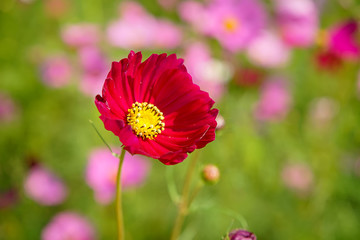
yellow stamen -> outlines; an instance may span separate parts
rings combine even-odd
[[[234,33],[232,32],[234,32],[238,29],[239,25],[239,21],[234,17],[229,17],[225,18],[223,22],[225,30],[228,32]]]
[[[132,128],[132,129],[136,135],[141,137],[144,139],[148,139],[152,140],[153,139],[164,130],[165,124],[162,120],[165,120],[163,114],[157,107],[152,104],[148,104],[147,102],[140,103],[136,102],[132,104],[132,108],[128,109],[127,122]]]

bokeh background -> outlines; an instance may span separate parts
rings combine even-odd
[[[114,184],[114,159],[89,122],[90,119],[108,143],[118,151],[121,144],[117,138],[105,130],[94,103],[94,96],[101,92],[101,87],[112,62],[126,57],[130,50],[142,51],[144,59],[154,53],[175,53],[183,59],[196,84],[210,93],[220,111],[216,141],[199,151],[200,163],[197,174],[206,163],[217,164],[222,176],[217,184],[203,188],[196,199],[186,220],[182,239],[221,239],[230,229],[245,228],[255,233],[259,239],[276,240],[339,240],[360,239],[360,66],[360,36],[359,29],[360,3],[356,0],[263,0],[224,0],[190,1],[168,0],[117,1],[111,0],[1,0],[0,5],[0,240],[36,239],[55,240],[60,228],[56,224],[71,225],[73,235],[71,239],[116,239],[115,209],[113,200]],[[176,206],[171,200],[176,188],[181,190],[186,169],[193,156],[174,166],[166,166],[155,160],[128,157],[128,166],[124,167],[125,174],[123,199],[127,239],[169,239],[176,212]]]

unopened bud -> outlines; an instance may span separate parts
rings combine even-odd
[[[220,172],[217,166],[216,166],[212,164],[207,164],[203,169],[202,174],[203,180],[207,183],[213,184],[217,183],[220,177]]]
[[[236,229],[229,233],[229,239],[232,240],[256,240],[256,235],[248,231],[240,229]]]

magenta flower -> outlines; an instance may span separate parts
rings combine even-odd
[[[359,27],[357,21],[351,20],[344,23],[342,23],[332,28],[329,33],[328,46],[328,50],[333,53],[344,59],[353,60],[359,59],[360,55],[360,41],[356,40],[356,35],[358,32]]]
[[[315,41],[318,30],[318,14],[316,6],[313,0],[274,0],[275,4],[275,9],[277,20],[278,26],[284,41],[290,46],[299,47],[306,47],[312,45]]]
[[[50,171],[44,167],[38,166],[33,166],[30,170],[25,180],[24,186],[27,196],[39,203],[43,205],[57,205],[63,202],[67,195],[67,190],[65,186],[61,180]]]
[[[77,48],[92,45],[94,45],[98,43],[100,39],[100,31],[97,25],[89,23],[80,23],[82,24],[77,24],[69,25],[62,29],[61,36],[64,43],[72,47],[76,47]]]
[[[42,79],[45,84],[51,87],[57,88],[68,84],[70,80],[71,76],[71,65],[68,59],[64,57],[60,56],[55,56],[47,59],[43,64],[41,68],[42,72]]]
[[[264,31],[256,38],[251,42],[247,50],[247,53],[250,61],[254,64],[263,67],[270,68],[281,67],[285,65],[288,61],[290,57],[290,50],[278,36],[273,33],[269,31]]]
[[[285,185],[291,189],[292,189],[299,193],[299,194],[303,194],[307,193],[310,189],[312,185],[313,181],[313,174],[311,170],[307,165],[298,163],[296,164],[288,164],[283,168],[282,173],[282,178]]]
[[[229,233],[229,236],[230,240],[255,240],[257,239],[255,235],[255,234],[252,233],[248,231],[240,229],[236,229]]]
[[[333,27],[329,31],[324,31],[319,40],[320,47],[322,48],[316,56],[316,62],[319,68],[329,70],[335,70],[339,69],[344,61],[357,61],[360,57],[360,42],[356,39],[356,35],[358,32],[358,24],[355,20],[351,20],[344,23],[341,23]]]
[[[289,109],[291,101],[291,97],[289,92],[288,87],[285,81],[281,79],[271,79],[270,81],[266,82],[261,91],[260,99],[256,106],[255,113],[256,118],[262,121],[274,121],[283,119],[286,115]]]
[[[107,204],[114,198],[116,189],[116,181],[119,159],[113,156],[107,148],[100,148],[92,151],[90,155],[86,173],[86,180],[88,184],[95,191],[95,199],[102,204]],[[132,156],[126,152],[122,168],[121,180],[122,188],[125,190],[137,187],[143,184],[148,174],[150,167],[149,161],[141,156]]]
[[[236,51],[241,50],[247,46],[264,28],[266,24],[266,14],[261,2],[254,0],[215,0],[207,7],[207,17],[206,21],[208,25],[208,29],[207,32],[212,36],[218,40],[223,47],[231,51]]]
[[[88,221],[87,219],[80,215],[76,213],[72,212],[63,212],[56,215],[51,221],[43,230],[41,239],[44,240],[92,240],[96,239],[93,227]]]
[[[136,53],[131,51],[128,57],[118,62],[113,62],[112,67],[104,83],[102,95],[97,95],[95,101],[97,108],[101,114],[100,118],[104,123],[106,129],[114,133],[124,145],[124,149],[133,154],[141,154],[158,160],[167,165],[180,163],[187,157],[187,153],[191,153],[196,149],[202,148],[215,139],[215,133],[217,109],[212,109],[214,102],[207,93],[200,90],[198,86],[193,83],[191,77],[187,72],[182,59],[177,59],[176,55],[152,54],[146,61],[142,62],[142,52]]]
[[[359,70],[357,75],[357,79],[356,86],[358,96],[360,97],[360,70]]]

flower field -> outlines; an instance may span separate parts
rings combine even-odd
[[[148,239],[195,240],[221,239],[238,240],[360,240],[360,5],[357,0],[144,0],[135,1],[74,0],[4,0],[0,4],[0,240],[89,240],[102,239],[135,240]]]

